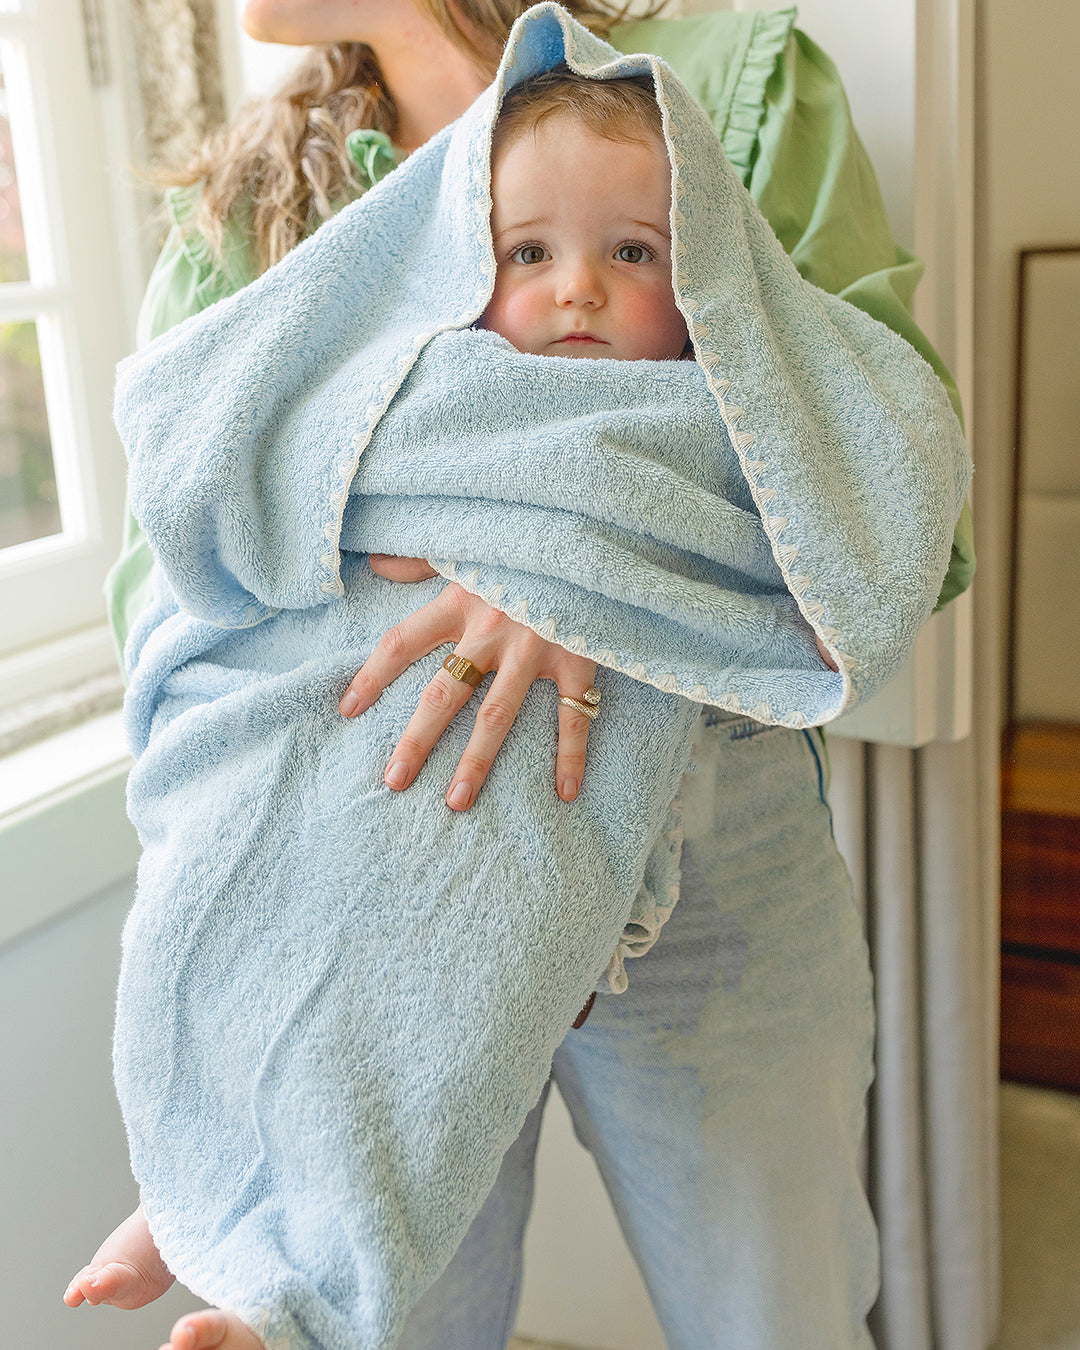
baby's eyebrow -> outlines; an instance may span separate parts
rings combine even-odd
[[[632,225],[651,231],[670,242],[670,232],[665,228],[661,228],[653,222],[637,220],[630,220]]]
[[[498,230],[493,231],[492,238],[497,239],[507,234],[533,229],[548,223],[547,218],[539,217],[518,222],[514,222]]]

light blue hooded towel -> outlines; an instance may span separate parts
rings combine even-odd
[[[935,375],[900,337],[800,278],[731,170],[707,117],[659,59],[619,55],[551,4],[537,5],[515,24],[495,83],[465,115],[253,285],[165,335],[120,367],[116,419],[131,460],[132,505],[158,556],[157,599],[129,639],[130,810],[144,844],[137,899],[125,929],[115,1046],[116,1080],[146,1214],[166,1264],[198,1295],[242,1314],[271,1345],[323,1350],[390,1350],[413,1302],[449,1261],[543,1084],[555,1048],[598,980],[623,988],[625,958],[648,950],[678,894],[679,785],[701,703],[792,727],[828,721],[891,676],[935,603],[971,470],[959,427]],[[672,162],[673,283],[694,344],[696,362],[613,362],[527,356],[473,326],[493,288],[488,164],[491,129],[505,89],[562,61],[589,75],[652,74]],[[342,719],[336,701],[378,637],[442,585],[396,586],[370,574],[366,552],[429,556],[441,572],[546,637],[598,661],[602,702],[581,797],[568,806],[553,794],[557,691],[535,684],[477,803],[465,814],[447,810],[442,795],[469,733],[467,708],[406,794],[386,790],[381,772],[444,648],[410,670],[360,719]],[[817,655],[816,634],[841,666],[834,674]]]

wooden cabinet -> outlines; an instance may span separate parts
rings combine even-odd
[[[1032,722],[1011,727],[1005,739],[1002,767],[1002,946],[1001,1077],[1080,1091],[1080,724]]]

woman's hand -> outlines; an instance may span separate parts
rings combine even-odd
[[[838,673],[839,668],[834,659],[824,645],[820,638],[815,635],[815,642],[820,656],[829,669],[835,673]]]
[[[390,630],[381,639],[341,699],[340,710],[346,717],[363,713],[406,668],[447,641],[482,672],[497,672],[478,710],[473,731],[445,797],[450,807],[463,811],[473,803],[534,679],[552,679],[561,694],[580,699],[594,681],[596,664],[547,641],[451,582],[440,595]],[[402,790],[413,781],[434,745],[474,690],[441,669],[429,682],[383,776],[391,789]],[[573,709],[560,704],[558,748],[555,771],[557,795],[567,802],[577,797],[584,771],[590,719]],[[438,575],[424,560],[371,555],[371,569],[393,581],[417,581]]]

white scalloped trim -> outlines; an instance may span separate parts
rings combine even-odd
[[[232,622],[226,623],[211,619],[207,619],[182,606],[180,608],[182,612],[200,623],[208,623],[217,628],[228,631],[240,631],[254,627],[268,619],[274,617],[280,612],[280,608],[266,606],[256,603],[245,608],[243,622]]]
[[[498,583],[490,592],[482,596],[486,603],[494,608],[498,608],[505,592],[505,587],[503,583]]]
[[[799,549],[792,545],[780,546],[778,534],[789,523],[786,517],[770,516],[768,509],[776,500],[776,490],[759,485],[760,476],[767,466],[764,460],[748,461],[746,453],[755,443],[753,432],[737,429],[744,410],[726,397],[731,393],[731,381],[720,372],[720,355],[707,343],[712,334],[708,324],[696,317],[700,309],[699,301],[684,293],[691,283],[684,268],[686,252],[681,236],[686,224],[686,217],[678,205],[683,156],[671,139],[678,129],[669,116],[664,97],[658,97],[663,117],[665,138],[671,163],[672,206],[670,216],[674,243],[672,269],[677,304],[686,319],[697,361],[704,371],[707,385],[714,396],[784,580],[801,613],[837,661],[843,683],[839,707],[834,716],[848,708],[856,699],[852,676],[854,667],[849,658],[831,643],[820,621],[824,611],[824,602],[809,594],[810,578],[792,573]],[[658,96],[663,92],[663,71],[655,57],[649,63]],[[797,725],[794,714],[782,721],[788,725]]]
[[[666,693],[681,695],[693,701],[753,718],[764,723],[801,729],[814,724],[800,710],[781,715],[775,714],[768,704],[760,703],[751,709],[733,695],[715,696],[700,682],[684,689],[672,671],[652,675],[641,661],[624,666],[610,649],[591,650],[584,635],[578,632],[565,640],[558,635],[558,617],[550,615],[542,621],[531,621],[528,616],[530,601],[525,597],[509,608],[493,600],[494,590],[485,595],[480,589],[476,568],[464,580],[457,575],[457,566],[453,561],[443,562],[428,561],[442,577],[458,584],[510,618],[531,629],[547,641],[556,643],[565,649]],[[815,627],[830,652],[841,666],[853,670],[855,665],[850,656],[833,644],[838,635],[832,628]]]
[[[476,577],[475,571],[466,579],[459,578],[455,562],[436,562],[429,560],[430,564],[445,579],[456,582],[466,590],[549,641],[554,642],[577,655],[585,657],[606,668],[612,669],[666,693],[677,694],[699,703],[750,716],[754,715],[734,696],[715,697],[702,685],[696,684],[690,688],[683,688],[670,670],[653,676],[640,661],[624,667],[611,649],[591,650],[584,635],[577,633],[564,640],[559,636],[557,617],[550,615],[542,621],[533,621],[528,618],[529,600],[523,598],[510,608],[502,604],[496,604],[479,590],[477,581],[466,583]],[[769,717],[774,724],[781,719]]]

